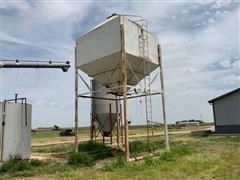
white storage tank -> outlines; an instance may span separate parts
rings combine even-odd
[[[76,52],[77,50],[76,59],[76,66],[91,77],[95,79],[105,86],[109,88],[116,87],[122,85],[121,75],[120,68],[121,56],[120,25],[123,25],[124,29],[124,39],[126,56],[129,63],[135,72],[136,76],[133,74],[129,65],[127,65],[127,86],[133,86],[137,84],[138,80],[142,80],[146,75],[144,68],[147,61],[148,65],[149,73],[156,69],[158,65],[158,38],[149,32],[136,22],[130,20],[125,16],[118,15],[114,15],[103,22],[94,28],[77,39],[76,44]],[[145,42],[144,51],[147,51],[147,57],[142,55],[143,49],[141,49],[142,45],[141,38],[144,34],[147,39]],[[115,90],[118,91],[122,91],[119,89]],[[137,80],[136,75],[138,78]],[[122,92],[115,92],[120,93]]]
[[[13,102],[0,102],[0,162],[3,161],[8,160],[10,156],[22,159],[26,159],[30,158],[31,148],[31,118],[32,106],[29,104]]]
[[[111,134],[111,132],[114,127],[116,123],[116,102],[111,100],[93,99],[92,100],[92,116],[94,117],[98,124],[104,136],[110,136]],[[114,95],[110,94],[108,94],[109,90],[103,86],[99,82],[95,80],[91,80],[92,90],[92,96],[95,97],[106,98],[113,99],[117,98]],[[110,111],[110,103],[111,105],[111,114]]]

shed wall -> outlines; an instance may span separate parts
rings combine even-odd
[[[216,125],[240,125],[240,104],[239,106],[240,98],[240,92],[237,92],[237,93],[230,95],[215,101],[214,104],[215,115],[216,121]]]

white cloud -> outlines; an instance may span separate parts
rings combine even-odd
[[[71,38],[69,38],[73,30],[72,28],[74,23],[78,22],[80,26],[82,21],[83,21],[88,12],[88,9],[91,2],[87,2],[77,3],[67,1],[47,2],[42,1],[37,3],[31,3],[28,1],[22,1],[14,3],[12,2],[7,3],[4,8],[12,11],[16,11],[16,15],[20,14],[18,18],[13,18],[10,16],[6,16],[3,20],[3,26],[0,31],[3,33],[1,38],[7,41],[28,45],[39,46],[42,48],[54,49],[63,47],[69,50],[74,43]],[[16,23],[17,25],[17,32],[16,29]],[[24,9],[21,7],[25,7]]]
[[[53,51],[54,49],[54,48],[49,46],[49,45],[44,44],[46,43],[42,44],[38,43],[40,42],[36,43],[38,42],[29,42],[25,40],[20,38],[21,37],[14,37],[9,34],[5,33],[7,32],[2,32],[2,36],[0,38],[1,41],[5,41],[13,43],[15,43],[25,45],[30,46],[34,47],[33,46],[48,50],[49,51]]]
[[[205,11],[204,14],[209,15],[211,13],[209,11]]]
[[[222,67],[225,68],[230,68],[231,66],[231,61],[228,59],[226,59],[222,61],[218,64]]]
[[[196,73],[197,73],[197,69],[193,68],[189,67],[191,68],[189,68],[186,70],[186,74],[188,74],[192,75]]]
[[[185,112],[184,107],[189,107],[188,111],[197,112],[201,109],[204,109],[205,113],[205,118],[211,119],[211,110],[206,102],[217,94],[225,93],[226,91],[239,85],[239,76],[233,74],[233,69],[209,71],[206,67],[210,64],[230,56],[229,53],[238,52],[238,42],[239,32],[237,31],[238,23],[238,12],[236,11],[229,16],[224,18],[217,22],[198,31],[184,32],[173,30],[159,33],[160,41],[163,45],[163,56],[165,71],[167,94],[168,100],[169,108],[175,108],[175,113],[182,117],[182,111]],[[224,67],[231,67],[230,61],[226,61],[221,63]],[[174,43],[174,46],[166,47],[165,45]],[[174,101],[183,102],[175,104]],[[190,114],[194,117],[194,113],[188,113]],[[173,119],[175,118],[170,115]]]
[[[48,104],[52,107],[54,107],[56,104],[56,102],[53,101]]]
[[[232,65],[233,67],[238,68],[239,72],[240,75],[240,60],[237,60],[233,62]]]
[[[215,23],[215,22],[214,18],[209,18],[208,21],[210,23]]]
[[[188,14],[189,12],[189,10],[187,9],[185,10],[184,11],[183,9],[182,14]]]
[[[208,5],[212,3],[213,2],[215,1],[213,0],[201,0],[196,2],[202,5]]]
[[[240,76],[239,75],[231,74],[232,75],[222,77],[221,76],[219,80],[221,80],[219,81],[223,83],[223,85],[227,85],[226,86],[230,84],[231,85],[239,85],[240,80]]]
[[[8,9],[12,9],[17,10],[26,11],[30,10],[31,7],[30,6],[29,2],[28,2],[25,0],[20,0],[22,1],[17,1],[13,2],[9,1],[1,1],[0,6],[0,8]]]
[[[208,22],[206,21],[201,21],[203,22],[198,22],[193,25],[195,27],[204,25]]]
[[[39,100],[34,103],[35,106],[41,105],[46,101],[42,99]]]
[[[222,14],[218,9],[216,12],[217,15],[221,15]]]
[[[222,0],[220,1],[216,1],[216,5],[218,9],[219,8],[226,6],[231,2],[233,1],[231,0]]]
[[[232,13],[230,11],[224,10],[223,13],[224,16],[230,16]]]

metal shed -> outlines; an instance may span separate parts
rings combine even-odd
[[[209,101],[208,102],[212,105],[213,109],[215,132],[219,134],[231,134],[240,133],[240,88],[239,88],[232,91],[215,98]]]

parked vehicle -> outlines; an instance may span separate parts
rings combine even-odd
[[[54,131],[58,131],[61,130],[59,126],[55,125],[54,125],[52,130]]]
[[[70,129],[64,129],[66,130],[62,130],[59,134],[61,136],[73,136],[76,134]]]
[[[177,120],[176,125],[181,126],[199,126],[200,122],[197,120],[192,119],[190,120],[186,120],[178,121]]]

